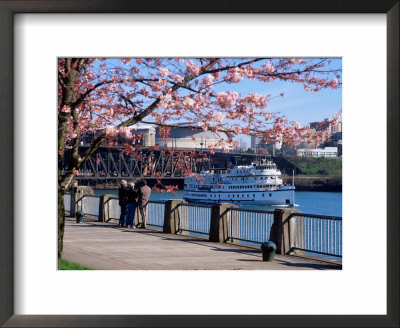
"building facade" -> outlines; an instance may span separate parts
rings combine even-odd
[[[155,138],[155,144],[162,148],[187,149],[210,149],[208,148],[221,149],[226,148],[229,150],[233,149],[232,145],[228,141],[231,136],[224,132],[213,132],[208,130],[204,130],[198,126],[193,126],[195,123],[179,123],[177,127],[172,127],[168,137],[161,137],[158,130],[157,130]]]
[[[296,156],[301,157],[338,157],[338,147],[326,147],[322,149],[321,148],[311,149],[297,149],[296,152]]]

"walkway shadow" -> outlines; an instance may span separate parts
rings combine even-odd
[[[275,261],[282,265],[285,265],[289,267],[308,268],[318,270],[341,270],[342,266],[338,264],[334,264],[321,261],[320,262],[314,261],[313,262],[315,263],[295,263],[279,259],[275,259]],[[292,255],[287,255],[290,256]],[[308,259],[303,259],[306,260]]]
[[[261,257],[260,259],[237,259],[237,261],[248,262],[262,262],[262,261]]]
[[[292,263],[292,262],[275,259],[275,260],[269,262],[265,262],[267,266],[268,263],[273,264],[277,264],[290,267],[304,268],[308,268],[318,270],[340,270],[341,266],[332,265],[319,263]],[[237,259],[237,261],[246,262],[263,262],[261,256],[260,259]]]
[[[228,252],[241,254],[245,254],[251,256],[259,256],[261,255],[261,251],[256,249],[248,249],[230,248],[223,248],[215,247],[215,245],[213,249],[214,251],[223,252]]]
[[[342,266],[341,265],[329,264],[323,262],[319,263],[295,263],[279,259],[280,260],[276,259],[275,261],[282,265],[290,267],[306,268],[310,268],[318,270],[327,270],[325,269],[334,270],[341,270]]]
[[[121,228],[117,225],[112,225],[104,223],[94,224],[92,223],[94,222],[84,222],[83,224],[79,224],[77,223],[69,225],[72,227],[89,228],[87,227],[94,228],[98,228],[96,227],[103,228],[107,228],[124,229],[122,228]]]
[[[342,268],[342,264],[338,261],[335,262],[334,260],[326,260],[323,258],[322,257],[318,258],[310,256],[304,255],[301,256],[293,254],[294,255],[290,255],[291,258],[296,258],[305,261],[311,261],[318,264],[332,266],[337,267],[341,269]]]

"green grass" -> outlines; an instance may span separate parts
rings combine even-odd
[[[60,270],[94,270],[92,269],[79,264],[72,262],[67,261],[62,259],[61,261]]]
[[[324,158],[298,157],[294,159],[291,158],[287,160],[299,168],[305,174],[311,176],[342,176],[342,158],[338,157],[334,158]]]

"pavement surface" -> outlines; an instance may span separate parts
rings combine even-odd
[[[276,255],[273,262],[263,262],[260,247],[250,247],[231,244],[210,242],[206,239],[191,235],[175,235],[167,234],[155,229],[139,229],[119,228],[116,224],[91,221],[87,221],[82,224],[76,224],[74,218],[66,218],[63,256],[65,260],[81,264],[93,269],[102,270],[293,270],[314,269],[312,270],[342,269],[341,262],[302,257],[290,255],[286,256]]]

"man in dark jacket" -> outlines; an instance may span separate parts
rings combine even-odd
[[[119,201],[119,205],[121,209],[119,224],[120,227],[126,227],[126,216],[127,212],[128,196],[128,190],[127,181],[122,179],[121,184],[121,185],[118,191]]]
[[[147,204],[149,200],[151,192],[151,190],[149,186],[147,186],[147,184],[146,180],[142,180],[141,182],[141,186],[139,190],[138,197],[138,203],[139,211],[141,219],[141,228],[146,228],[146,212]]]
[[[133,188],[135,188],[135,184],[134,182],[130,182],[128,188],[128,192],[127,213],[127,226],[130,228],[136,228],[134,224],[135,215],[136,209],[138,192]]]

